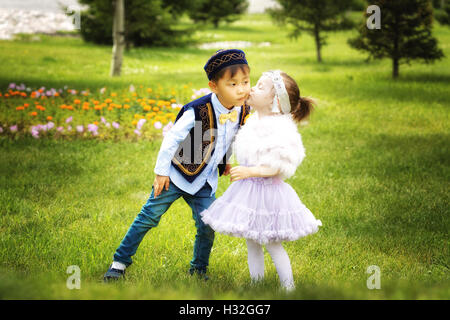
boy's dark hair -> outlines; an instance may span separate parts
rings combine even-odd
[[[214,75],[210,80],[217,83],[219,79],[221,79],[227,72],[228,70],[230,73],[230,78],[234,77],[236,73],[240,70],[244,73],[249,73],[250,71],[250,67],[246,64],[236,64],[228,66],[222,69]]]
[[[284,72],[281,72],[286,89],[287,93],[288,93],[291,106],[291,113],[295,121],[299,122],[304,119],[305,119],[309,116],[313,109],[313,107],[316,103],[312,98],[306,97],[301,97],[299,88],[295,80]]]

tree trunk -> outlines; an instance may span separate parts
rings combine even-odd
[[[321,53],[320,32],[319,34],[319,30],[317,24],[314,28],[314,35],[316,46],[316,50],[317,60],[319,63],[322,62]]]
[[[112,60],[110,74],[112,76],[120,76],[125,42],[124,35],[124,0],[113,0],[114,9],[113,30],[113,39]]]
[[[399,59],[397,58],[393,58],[393,71],[392,75],[394,79],[398,78],[399,74]]]

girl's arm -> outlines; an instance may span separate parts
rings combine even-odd
[[[264,166],[257,166],[249,167],[241,166],[238,166],[231,168],[230,173],[232,182],[233,181],[249,178],[252,177],[270,177],[275,176],[279,174],[279,169],[275,169],[270,167]]]

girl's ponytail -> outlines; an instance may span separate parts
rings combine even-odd
[[[297,122],[299,122],[305,119],[309,116],[313,109],[313,105],[317,104],[316,103],[312,98],[308,97],[299,97],[299,99],[296,108],[294,108],[291,112],[293,119]]]
[[[299,122],[307,118],[311,113],[313,109],[313,105],[317,105],[316,104],[315,100],[309,97],[301,97],[299,88],[295,80],[285,73],[281,72],[287,92],[288,93],[291,106],[291,114],[295,122]]]

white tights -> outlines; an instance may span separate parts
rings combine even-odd
[[[265,245],[275,265],[282,287],[288,290],[295,289],[290,261],[290,260],[280,241],[273,243],[269,243]],[[248,251],[248,263],[250,274],[252,281],[257,281],[264,278],[264,255],[262,245],[251,239],[246,239]]]

